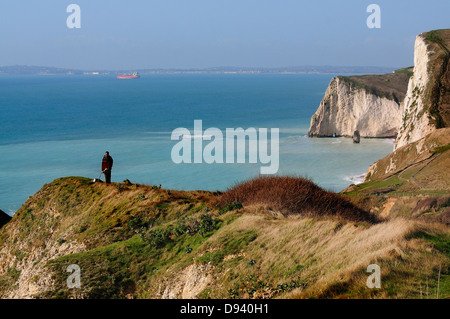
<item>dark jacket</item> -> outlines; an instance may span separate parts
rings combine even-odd
[[[106,169],[107,170],[111,170],[113,166],[113,161],[112,157],[108,155],[108,156],[105,155],[102,160],[102,171]]]

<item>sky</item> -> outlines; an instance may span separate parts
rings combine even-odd
[[[15,65],[29,65],[50,66],[88,70],[109,70],[155,68],[202,68],[228,66],[247,67],[281,67],[314,65],[404,67],[413,65],[413,50],[416,35],[433,29],[449,28],[450,1],[446,0],[322,0],[312,1],[290,0],[56,0],[0,0],[0,66]],[[66,22],[69,15],[65,9],[73,3],[81,7],[81,28],[68,29]],[[371,3],[379,5],[381,12],[381,28],[368,29],[366,21],[371,13],[365,11]]]

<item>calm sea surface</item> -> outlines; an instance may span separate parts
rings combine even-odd
[[[360,178],[371,164],[391,152],[394,144],[388,139],[363,139],[361,144],[353,144],[351,139],[339,138],[311,139],[306,137],[311,117],[318,107],[332,75],[143,75],[139,80],[118,80],[112,76],[0,76],[0,208],[11,215],[44,184],[63,176],[75,176],[98,177],[103,154],[107,149],[114,159],[112,180],[118,182],[128,179],[138,183],[161,185],[165,188],[191,190],[225,190],[236,183],[258,175],[262,164],[173,164],[170,151],[176,143],[170,139],[171,132],[178,127],[193,128],[195,120],[203,120],[203,129],[217,127],[225,132],[225,128],[280,128],[280,175],[306,176],[328,190],[339,191]]]

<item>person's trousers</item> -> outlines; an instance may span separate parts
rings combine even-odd
[[[111,183],[111,170],[106,170],[104,171],[105,179],[106,183]]]

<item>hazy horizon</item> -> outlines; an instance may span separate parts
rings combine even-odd
[[[67,1],[45,0],[34,2],[18,0],[0,4],[0,39],[3,44],[0,54],[0,66],[31,65],[83,70],[182,69],[222,67],[277,68],[301,66],[347,66],[404,67],[413,65],[413,48],[416,35],[434,29],[448,28],[448,13],[450,9],[450,2],[436,0],[411,2],[403,0],[394,1],[382,0],[376,2],[355,0],[341,1],[324,0],[315,2],[288,0],[281,2],[272,0],[220,1],[203,0],[137,1],[126,3],[119,0],[75,0]],[[73,2],[81,7],[81,28],[69,29],[65,23],[69,15],[65,10]],[[365,10],[373,2],[381,7],[381,29],[371,29],[367,27],[366,21],[370,14]]]
[[[401,68],[405,67],[413,67],[413,65],[409,66],[383,66],[361,65],[358,66],[354,65],[344,65],[340,66],[334,65],[303,65],[281,66],[277,67],[255,66],[238,66],[234,65],[191,68],[161,68],[157,67],[151,68],[138,67],[134,68],[110,69],[98,69],[100,68],[84,69],[72,68],[63,66],[59,67],[52,65],[38,65],[16,64],[14,65],[0,65],[0,68],[25,67],[34,68],[43,68],[67,70],[94,72],[96,71],[105,72],[130,71],[131,70],[157,70],[168,71],[173,70],[178,71],[201,70],[233,70],[237,69],[248,70],[255,70],[259,69],[264,70],[282,70],[309,69],[317,68],[328,69],[337,68],[341,69],[350,68],[360,69],[369,68],[376,70],[384,70]]]

